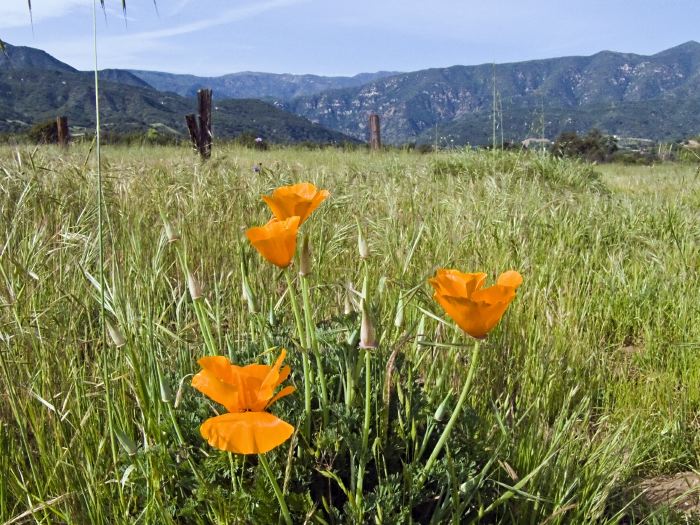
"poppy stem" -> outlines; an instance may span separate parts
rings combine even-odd
[[[322,417],[324,426],[328,426],[329,418],[328,396],[326,380],[318,347],[318,341],[313,320],[308,280],[308,276],[301,276],[302,290],[302,298],[307,337],[307,345],[312,351],[315,357],[317,368],[317,372],[321,393],[321,397]]]
[[[369,348],[364,350],[365,374],[365,396],[364,419],[362,438],[362,445],[356,485],[356,503],[359,515],[359,522],[364,521],[363,494],[363,485],[368,453],[369,435],[371,420],[371,401],[372,397],[371,378],[371,356]]]
[[[312,381],[309,363],[308,350],[306,347],[307,340],[301,316],[293,282],[290,273],[288,269],[284,271],[287,283],[290,301],[295,319],[298,335],[302,349],[302,362],[304,378],[305,411],[304,432],[304,436],[309,443],[311,432],[311,387]]]
[[[418,490],[421,488],[434,463],[445,445],[457,421],[460,417],[465,402],[471,386],[479,357],[480,345],[480,341],[476,340],[473,348],[467,377],[456,405],[451,416],[436,445],[426,463],[418,480]]]
[[[260,464],[262,465],[272,486],[280,505],[280,509],[287,525],[294,525],[285,500],[284,495],[277,482],[264,454],[259,454],[258,456]]]

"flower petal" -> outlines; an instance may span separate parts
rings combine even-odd
[[[246,231],[246,235],[252,244],[261,255],[270,262],[281,268],[286,268],[291,262],[296,249],[297,236],[297,232],[300,221],[300,217],[294,216],[282,221],[274,220],[263,226],[250,228]]]
[[[498,279],[497,282],[498,285],[509,286],[516,289],[522,284],[523,280],[521,274],[514,270],[510,270],[501,274]]]
[[[240,396],[236,387],[221,380],[210,369],[204,369],[194,376],[191,383],[193,387],[201,392],[217,403],[223,405],[228,411],[233,412],[238,411],[242,409]]]
[[[483,338],[487,334],[491,327],[486,324],[478,304],[467,298],[452,297],[435,294],[434,297],[443,308],[448,315],[453,319],[460,328],[473,337],[478,338]]]
[[[270,400],[265,408],[268,408],[280,399],[289,395],[295,392],[296,388],[293,386],[289,385],[280,390],[274,397]]]
[[[210,445],[216,448],[239,454],[259,454],[267,452],[280,445],[290,438],[294,431],[294,427],[286,422],[267,412],[245,412],[241,413],[229,413],[207,419],[200,427],[200,432]]]
[[[452,269],[438,269],[434,278],[429,279],[430,284],[432,285],[436,292],[442,295],[447,295],[455,297],[467,297],[482,286],[487,276],[485,273],[465,273]]]
[[[288,186],[284,186],[276,189],[271,196],[262,196],[262,199],[267,203],[275,217],[279,220],[284,220],[293,216],[299,216],[301,225],[310,215],[329,195],[328,190],[318,190],[315,185],[306,182]]]

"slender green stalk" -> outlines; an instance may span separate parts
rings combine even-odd
[[[97,0],[93,0],[93,31],[95,110],[95,146],[97,185],[96,191],[97,205],[98,239],[100,296],[100,328],[103,352],[108,352],[107,341],[105,296],[104,253],[103,185],[101,166],[101,131],[100,120],[99,87],[98,52],[97,43]],[[117,461],[117,449],[113,423],[111,391],[108,364],[110,360],[103,353],[102,357],[103,369],[103,379],[104,383],[107,425],[110,437],[110,444],[113,463],[116,467]]]
[[[427,461],[419,478],[418,485],[420,487],[429,473],[433,465],[446,443],[457,421],[461,416],[462,409],[467,398],[475,372],[480,350],[480,342],[476,340],[472,351],[470,364],[467,376],[457,403],[451,416],[436,445]]]
[[[307,346],[313,353],[316,361],[317,369],[316,371],[321,391],[321,398],[322,418],[324,426],[327,426],[329,421],[329,407],[327,385],[322,359],[319,350],[315,326],[313,320],[308,281],[306,276],[301,276],[302,290],[302,296],[307,338]]]
[[[359,466],[357,470],[356,495],[356,502],[359,513],[359,522],[363,522],[364,518],[363,497],[363,485],[365,472],[369,451],[369,434],[371,422],[371,407],[372,391],[371,384],[372,380],[371,355],[369,348],[364,350],[365,376],[365,395],[364,418],[362,437],[362,442]]]
[[[293,525],[293,523],[282,491],[270,467],[264,454],[259,454],[258,456],[260,463],[263,467],[273,488],[279,503],[282,515],[287,525]]]
[[[302,352],[302,363],[304,378],[304,397],[305,407],[304,436],[308,442],[310,440],[311,432],[311,384],[313,379],[311,373],[307,347],[306,346],[307,338],[301,316],[294,286],[289,269],[284,271],[287,283],[289,295]]]

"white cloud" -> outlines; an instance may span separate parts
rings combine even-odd
[[[310,0],[266,0],[231,7],[215,12],[215,16],[197,19],[193,21],[169,26],[166,19],[161,18],[158,24],[161,28],[141,31],[126,30],[116,32],[111,30],[103,31],[98,40],[99,67],[140,68],[141,64],[152,63],[155,57],[166,55],[170,59],[185,50],[187,39],[180,39],[176,37],[253,18],[267,12],[287,8]],[[46,33],[37,32],[34,45],[48,51],[69,64],[80,69],[88,69],[92,67],[92,55],[89,34],[85,31],[80,36],[75,35],[70,38],[50,36]],[[227,49],[249,50],[252,45],[248,42],[227,42]],[[170,65],[148,67],[152,69],[160,68],[175,72],[178,67],[170,64],[177,64],[177,60],[169,60]],[[185,9],[190,0],[183,0],[173,7]],[[191,64],[182,64],[182,69],[191,69]],[[44,0],[33,0],[33,4],[38,3]],[[86,0],[74,0],[81,2],[85,4]],[[159,6],[165,4],[160,1]]]
[[[86,6],[86,0],[35,0],[32,4],[32,11],[31,16],[35,22],[41,21],[47,19],[59,17],[70,14],[75,11]],[[2,0],[0,3],[0,28],[28,26],[31,21],[27,0]]]

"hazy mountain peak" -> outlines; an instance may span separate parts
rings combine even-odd
[[[75,72],[76,69],[63,62],[60,61],[42,50],[34,48],[22,46],[15,46],[5,42],[5,53],[0,53],[0,68],[27,69],[38,69],[54,71]]]

